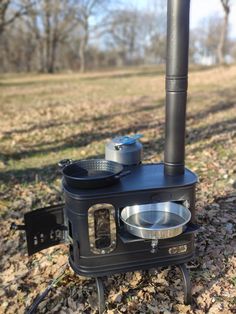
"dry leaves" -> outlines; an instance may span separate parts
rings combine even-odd
[[[63,198],[60,189],[60,176],[56,164],[59,159],[68,158],[83,158],[103,153],[105,141],[117,134],[143,133],[144,155],[145,161],[156,162],[163,159],[164,113],[163,107],[164,91],[164,77],[149,75],[148,70],[144,75],[118,78],[104,78],[104,74],[98,74],[95,80],[84,79],[74,75],[58,88],[57,84],[42,82],[37,87],[37,76],[33,87],[2,87],[0,98],[0,108],[3,116],[0,133],[0,149],[2,154],[0,162],[0,212],[1,216],[0,227],[1,232],[0,245],[1,254],[0,265],[0,314],[24,313],[36,296],[44,290],[67,260],[67,248],[63,245],[48,249],[29,258],[26,254],[26,246],[24,234],[10,231],[9,226],[13,221],[20,224],[24,213],[33,209],[60,202]],[[196,259],[190,265],[193,287],[193,307],[183,305],[183,289],[180,273],[173,268],[167,268],[111,276],[105,279],[107,314],[132,313],[144,314],[148,313],[163,314],[175,313],[200,314],[236,313],[236,191],[236,120],[235,116],[236,92],[236,66],[223,69],[213,69],[191,73],[190,78],[190,93],[188,106],[186,160],[186,165],[200,176],[196,199],[197,221],[201,228],[196,237]],[[66,314],[79,313],[96,313],[97,296],[94,279],[77,276],[69,269],[64,278],[40,305],[38,312]]]

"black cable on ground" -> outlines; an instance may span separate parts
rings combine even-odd
[[[51,290],[52,288],[56,286],[59,281],[64,277],[64,273],[65,273],[67,266],[68,268],[68,264],[67,262],[65,266],[65,263],[64,266],[61,272],[60,273],[49,285],[41,294],[37,296],[33,303],[27,311],[26,309],[26,314],[34,314],[37,309],[39,305],[48,294]]]

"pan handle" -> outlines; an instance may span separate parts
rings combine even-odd
[[[119,174],[115,176],[115,179],[119,179],[132,173],[131,172],[130,170],[126,170],[128,171],[124,171]]]
[[[70,165],[70,164],[74,162],[70,159],[64,159],[58,162],[58,166],[62,169],[66,166]]]

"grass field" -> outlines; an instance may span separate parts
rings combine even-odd
[[[0,269],[2,273],[0,296],[0,313],[24,313],[25,308],[31,304],[35,296],[44,289],[58,270],[66,261],[66,248],[62,246],[48,249],[29,258],[26,254],[26,246],[23,235],[9,230],[11,222],[21,223],[24,212],[49,204],[53,204],[62,200],[60,189],[60,174],[57,168],[57,162],[64,158],[78,159],[104,155],[104,144],[115,135],[139,133],[143,134],[144,162],[163,160],[164,128],[164,73],[162,68],[149,67],[80,75],[76,74],[36,75],[8,75],[0,77],[0,153],[0,174],[1,254]],[[197,219],[202,228],[197,237],[197,260],[191,265],[193,285],[194,303],[192,307],[183,305],[183,295],[180,277],[176,277],[173,269],[161,270],[158,275],[151,271],[147,274],[140,272],[111,277],[106,281],[108,313],[236,313],[236,230],[235,226],[236,212],[236,66],[222,68],[204,69],[193,68],[189,76],[189,95],[187,117],[186,152],[186,165],[198,174],[200,182],[197,193]],[[63,279],[39,308],[39,313],[95,313],[96,298],[93,279],[77,278],[68,269]]]

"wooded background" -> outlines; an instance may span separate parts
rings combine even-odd
[[[0,72],[46,72],[50,73],[68,70],[84,72],[86,70],[134,65],[160,64],[165,62],[166,12],[166,0],[154,0],[146,1],[146,5],[142,9],[132,6],[128,1],[96,0],[1,0],[0,7]],[[200,22],[199,26],[191,30],[190,45],[190,62],[214,64],[233,63],[236,59],[236,39],[230,39],[228,35],[230,27],[229,22],[230,11],[233,0],[219,0],[222,5],[222,16],[211,15]]]

